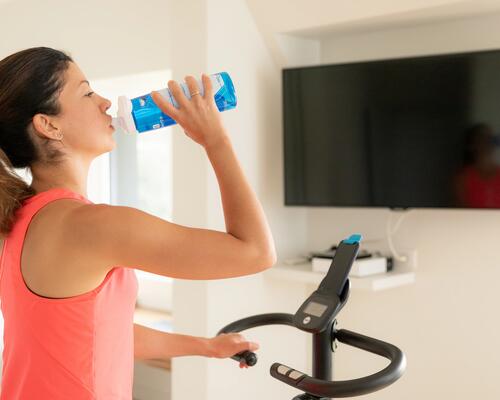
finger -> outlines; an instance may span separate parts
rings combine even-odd
[[[188,98],[187,98],[179,84],[175,81],[171,79],[168,83],[168,86],[171,92],[179,106],[179,108],[184,108],[188,106],[189,102]]]
[[[205,100],[209,100],[213,99],[213,89],[211,80],[209,76],[203,73],[202,76],[202,81],[204,88],[204,96],[203,96]]]
[[[154,91],[150,93],[153,100],[163,112],[172,118],[177,121],[178,113],[177,108],[176,108],[169,102],[159,93],[155,91]]]
[[[188,88],[190,93],[193,94],[191,93],[201,92],[200,88],[199,88],[198,84],[193,76],[186,76],[185,79]],[[195,102],[199,102],[201,100],[202,96],[200,95],[196,95],[191,97],[191,101]]]

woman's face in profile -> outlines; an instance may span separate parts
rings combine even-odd
[[[101,154],[111,151],[116,145],[113,135],[115,130],[111,125],[112,117],[106,113],[112,103],[93,91],[85,75],[75,63],[71,62],[64,75],[65,83],[59,97],[62,112],[55,119],[64,135],[63,142],[70,152],[85,155],[94,158]]]

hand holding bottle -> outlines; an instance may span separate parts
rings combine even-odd
[[[168,86],[179,107],[178,109],[154,90],[151,94],[152,99],[162,111],[164,113],[174,119],[184,130],[188,137],[204,147],[211,147],[227,137],[227,133],[223,125],[221,115],[215,103],[211,79],[205,74],[202,74],[203,94],[201,94],[197,82],[193,76],[186,76],[185,80],[191,94],[191,100],[186,96],[177,82],[173,80],[168,81]]]

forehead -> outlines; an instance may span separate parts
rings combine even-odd
[[[74,63],[70,61],[68,69],[65,72],[66,84],[66,88],[71,89],[78,89],[82,85],[83,87],[82,81],[87,81],[87,79],[83,73],[78,66]]]
[[[64,85],[60,93],[59,98],[65,108],[64,104],[68,102],[78,98],[82,91],[88,90],[88,84],[81,84],[82,80],[86,80],[85,76],[78,66],[74,63],[70,62],[68,67],[64,73]]]

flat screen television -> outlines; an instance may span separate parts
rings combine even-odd
[[[500,208],[500,179],[498,135],[500,128],[500,51],[476,52],[294,68],[287,68],[282,71],[285,187],[285,205],[306,206],[414,208]]]

